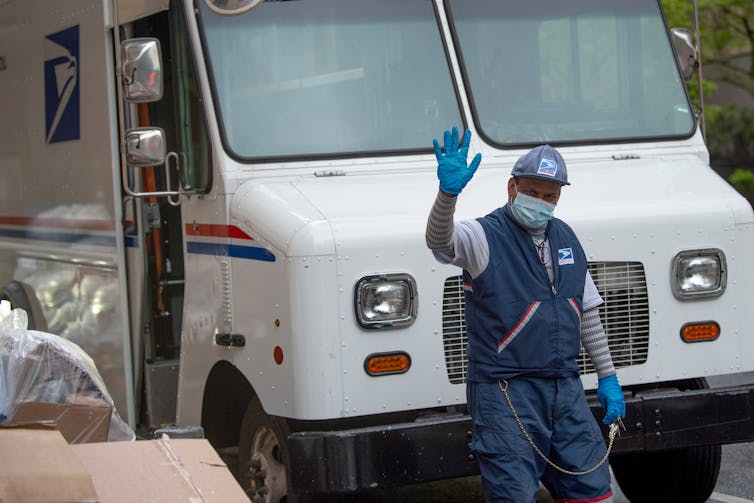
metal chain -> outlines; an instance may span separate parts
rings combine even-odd
[[[564,469],[553,462],[541,451],[533,441],[524,426],[517,413],[507,392],[508,386],[508,381],[498,381],[499,387],[503,393],[510,409],[522,432],[527,440],[539,456],[552,467],[561,472],[569,475],[578,476],[583,476],[592,473],[604,464],[607,460],[612,449],[615,437],[618,433],[619,429],[618,422],[611,424],[609,428],[609,443],[605,454],[601,460],[593,467],[584,471],[572,471]],[[501,384],[505,382],[505,387]]]

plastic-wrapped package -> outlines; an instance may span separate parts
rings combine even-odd
[[[11,310],[8,301],[3,301],[0,307],[0,424],[21,422],[48,417],[75,426],[75,433],[68,437],[70,443],[80,443],[103,440],[106,432],[106,441],[135,440],[135,434],[120,417],[93,360],[76,343],[52,334],[27,329],[26,312],[20,309]]]

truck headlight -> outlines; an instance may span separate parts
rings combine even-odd
[[[699,298],[716,297],[721,295],[725,290],[727,282],[727,269],[725,256],[721,249],[700,249],[679,252],[673,259],[672,274],[672,281],[673,293],[678,299],[685,300]]]
[[[409,274],[386,274],[363,277],[357,283],[355,289],[355,307],[357,320],[362,327],[372,329],[388,328],[412,324],[416,316],[417,304],[416,282]]]

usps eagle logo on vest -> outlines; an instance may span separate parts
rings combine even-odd
[[[559,265],[563,265],[574,264],[574,258],[573,253],[571,248],[558,249],[558,261]]]
[[[557,173],[558,165],[556,161],[549,159],[543,158],[540,162],[537,173],[546,175],[554,177]]]
[[[44,65],[45,85],[45,110],[46,142],[51,143],[80,139],[80,106],[79,73],[79,25],[46,36],[44,49],[45,59]]]

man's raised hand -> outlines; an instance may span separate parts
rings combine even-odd
[[[438,164],[438,176],[440,183],[440,190],[448,194],[456,195],[460,193],[473,176],[481,161],[481,152],[477,154],[467,166],[467,158],[471,135],[471,131],[467,129],[460,144],[457,126],[453,126],[452,131],[444,131],[444,153],[440,148],[438,140],[433,138],[434,149]]]

